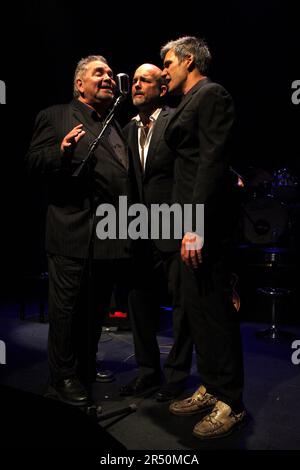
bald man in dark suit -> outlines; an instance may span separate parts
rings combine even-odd
[[[160,350],[157,340],[158,317],[160,301],[159,295],[160,281],[168,287],[173,310],[173,326],[174,344],[164,364],[164,383],[156,395],[157,401],[168,401],[182,392],[190,370],[193,344],[188,331],[184,312],[181,306],[179,263],[179,239],[159,239],[151,240],[138,240],[135,244],[134,255],[134,287],[129,296],[130,315],[134,339],[135,355],[139,369],[138,374],[129,384],[123,386],[120,391],[122,395],[136,395],[147,391],[161,384]],[[165,145],[164,132],[171,114],[172,110],[163,104],[167,88],[161,79],[161,70],[153,64],[142,64],[135,72],[132,85],[132,100],[139,112],[124,129],[133,158],[133,165],[139,190],[140,201],[150,209],[153,204],[171,204],[174,176],[174,153]]]

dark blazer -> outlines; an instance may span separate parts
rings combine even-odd
[[[175,174],[175,180],[173,196],[174,201],[184,204],[190,203],[195,204],[200,203],[205,204],[205,248],[203,253],[208,253],[210,247],[215,251],[221,248],[222,242],[227,240],[231,229],[229,221],[231,217],[230,210],[231,179],[229,171],[229,157],[228,146],[234,121],[234,111],[233,100],[229,94],[222,86],[207,79],[202,79],[183,98],[181,102],[171,117],[165,132],[165,138],[168,145],[176,153]]]
[[[26,156],[26,163],[29,174],[33,176],[44,177],[48,185],[48,195],[49,200],[46,223],[46,252],[72,257],[85,258],[88,252],[88,247],[91,234],[91,205],[97,206],[101,203],[108,203],[114,205],[118,216],[118,195],[127,195],[131,203],[132,191],[128,167],[128,163],[119,160],[108,140],[107,129],[96,150],[90,166],[91,170],[89,177],[87,170],[78,178],[72,176],[73,171],[87,154],[90,143],[98,136],[102,123],[93,121],[92,117],[87,113],[83,104],[74,99],[70,104],[53,106],[39,113],[36,120],[33,136],[29,150]],[[95,236],[94,255],[96,259],[128,257],[130,249],[129,240],[100,240]],[[86,134],[78,143],[72,158],[61,156],[60,147],[62,140],[71,129],[82,122]],[[122,131],[114,120],[113,125],[127,148]]]
[[[138,128],[135,120],[130,121],[123,130],[132,154],[134,172],[138,187],[140,201],[148,207],[152,204],[160,204],[164,203],[171,204],[174,178],[174,171],[175,155],[166,144],[164,138],[164,134],[168,121],[174,110],[168,107],[164,107],[158,117],[151,139],[146,161],[145,170],[143,173],[141,168],[138,144]],[[179,249],[180,240],[169,240],[159,239],[153,240],[158,249],[165,251],[173,251]]]

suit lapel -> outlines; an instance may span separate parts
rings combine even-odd
[[[142,201],[142,185],[143,175],[142,171],[140,158],[139,154],[138,137],[138,129],[137,125],[135,121],[131,121],[129,126],[128,133],[128,142],[132,150],[132,157],[134,169],[135,174],[138,186],[140,197]]]
[[[134,162],[136,170],[137,170],[141,173],[141,165],[139,153],[138,138],[138,129],[137,125],[135,121],[131,121],[130,125],[129,134],[128,140],[132,149]]]
[[[204,86],[209,83],[210,83],[210,79],[206,78],[201,80],[192,88],[188,94],[184,96],[180,103],[177,107],[174,113],[171,117],[168,123],[168,125],[172,123],[174,119],[178,116],[185,107],[192,99],[195,93]]]
[[[94,126],[87,120],[85,115],[80,108],[79,105],[77,106],[76,100],[73,100],[72,105],[73,114],[76,120],[80,121],[84,126],[94,137],[98,137],[99,134],[101,129],[101,125],[99,122],[99,129],[97,132],[96,126]]]
[[[90,133],[93,137],[97,138],[100,133],[101,129],[101,124],[99,121],[99,127],[91,125],[93,124],[87,120],[85,115],[81,110],[79,106],[76,105],[76,100],[73,100],[72,104],[71,102],[73,114],[76,120],[81,122],[84,126]],[[109,153],[113,158],[116,162],[122,166],[122,168],[125,168],[115,153],[112,147],[109,143],[107,139],[107,133],[106,135],[107,129],[101,138],[100,143]],[[124,142],[125,140],[121,130],[116,124],[115,127]]]
[[[168,121],[169,114],[167,108],[164,108],[160,113],[155,124],[148,151],[145,168],[145,174],[149,173],[153,164],[155,160],[156,154],[156,149],[158,144],[161,139]]]

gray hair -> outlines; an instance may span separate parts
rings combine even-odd
[[[90,55],[86,57],[81,59],[78,63],[76,67],[74,75],[73,90],[73,96],[76,98],[80,96],[80,94],[77,88],[76,82],[78,78],[82,78],[87,68],[87,65],[91,62],[96,61],[100,61],[106,64],[108,64],[106,59],[103,56],[99,55]]]
[[[172,48],[175,54],[181,63],[190,53],[194,56],[195,61],[195,65],[198,70],[202,74],[206,73],[209,67],[211,60],[211,54],[207,45],[205,41],[202,39],[190,36],[186,36],[178,39],[170,41],[163,46],[162,47],[160,53],[161,57],[163,61],[168,51],[169,52]]]

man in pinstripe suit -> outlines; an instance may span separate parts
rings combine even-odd
[[[29,174],[44,178],[48,185],[49,193],[46,227],[46,248],[48,256],[49,286],[49,329],[48,352],[51,386],[58,398],[74,405],[84,405],[87,401],[86,384],[95,380],[96,370],[96,352],[101,330],[101,320],[109,307],[115,275],[127,261],[130,249],[128,240],[100,240],[93,234],[97,220],[93,216],[98,205],[102,203],[112,204],[118,212],[118,196],[123,195],[130,197],[129,167],[127,147],[121,130],[116,121],[112,120],[95,150],[91,160],[79,177],[72,176],[74,171],[87,154],[91,143],[100,133],[105,118],[115,98],[116,86],[112,70],[103,56],[88,56],[78,63],[74,77],[74,99],[68,104],[53,106],[40,112],[36,120],[33,137],[26,159]],[[89,252],[92,252],[94,289],[92,318],[87,322],[87,272]]]

